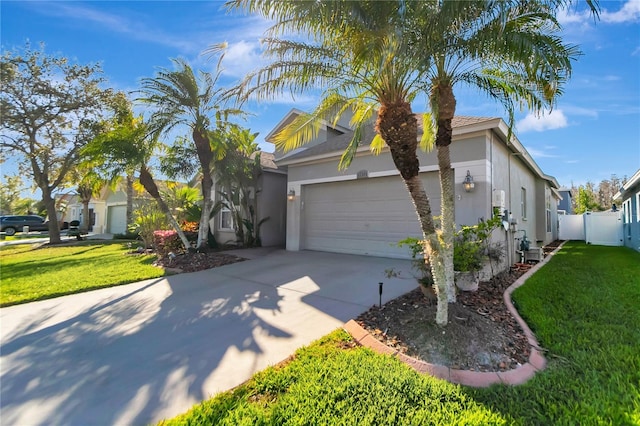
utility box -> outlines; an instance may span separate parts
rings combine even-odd
[[[497,207],[501,209],[502,210],[504,210],[506,206],[506,202],[505,191],[503,190],[494,190],[492,196],[492,207]]]
[[[530,247],[529,250],[524,251],[524,257],[525,263],[532,261],[539,262],[543,260],[543,249],[540,247]]]

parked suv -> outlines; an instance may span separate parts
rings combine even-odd
[[[49,224],[43,217],[36,215],[12,215],[10,216],[0,216],[0,231],[7,233],[5,234],[11,236],[18,232],[22,232],[24,226],[28,226],[30,231],[48,231]]]

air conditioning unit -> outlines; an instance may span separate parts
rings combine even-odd
[[[495,190],[493,191],[492,200],[492,206],[500,208],[501,210],[505,209],[506,205],[506,201],[505,192],[504,190]]]

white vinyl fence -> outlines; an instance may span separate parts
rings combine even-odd
[[[559,215],[559,238],[562,240],[585,240],[588,244],[614,246],[623,246],[623,229],[621,212],[589,212],[582,215]]]

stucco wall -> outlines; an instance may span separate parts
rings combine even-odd
[[[263,246],[284,246],[286,237],[287,181],[287,175],[283,174],[264,172],[261,178],[261,191],[258,195],[258,214],[259,220],[269,217],[261,226],[260,233]]]
[[[463,138],[455,138],[451,148],[451,156],[455,177],[455,194],[456,224],[461,225],[472,225],[477,223],[479,219],[488,219],[491,214],[491,186],[489,182],[491,169],[487,158],[488,154],[487,132],[482,132]],[[303,205],[305,186],[319,183],[352,180],[356,180],[358,172],[366,171],[369,178],[398,175],[389,152],[384,152],[377,156],[365,152],[359,154],[347,170],[338,170],[339,157],[317,160],[311,163],[299,165],[293,164],[288,166],[288,190],[293,189],[296,193],[296,200],[287,203],[287,250],[298,250],[304,247],[300,240],[303,227],[301,211]],[[426,188],[434,217],[440,215],[440,190],[437,178],[437,157],[435,151],[429,153],[419,152],[421,170],[425,177]],[[465,192],[462,185],[468,169],[475,182],[475,190],[469,193]],[[436,179],[426,179],[431,174],[435,175]]]

